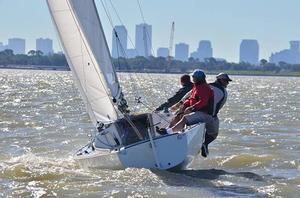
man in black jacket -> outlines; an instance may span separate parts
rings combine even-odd
[[[219,131],[219,119],[217,115],[218,115],[219,110],[223,107],[226,102],[227,98],[227,89],[226,91],[227,86],[231,80],[228,75],[224,73],[221,73],[216,76],[216,81],[212,83],[209,84],[214,93],[214,100],[213,117],[213,121],[209,123],[206,123],[206,129],[205,140],[203,144],[201,154],[203,157],[207,157],[208,153],[208,144],[215,140],[217,138]]]
[[[159,106],[155,111],[160,111],[166,109],[167,109],[175,104],[180,101],[183,97],[187,93],[192,90],[193,84],[194,83],[192,83],[189,75],[185,74],[186,75],[181,76],[180,80],[182,87],[177,91],[175,95],[168,99],[167,102],[164,103]]]

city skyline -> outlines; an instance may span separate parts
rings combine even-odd
[[[239,55],[239,61],[235,63],[245,62],[254,65],[260,65],[260,60],[265,59],[271,63],[277,63],[282,62],[292,64],[300,64],[300,41],[297,40],[289,41],[290,45],[290,49],[280,49],[280,51],[272,52],[269,57],[264,58],[260,58],[259,55],[260,46],[258,41],[253,39],[243,39],[240,44]],[[213,57],[217,60],[227,60],[221,57],[217,57],[213,56],[213,47],[210,40],[200,40],[197,50],[193,52],[189,52],[189,44],[183,43],[175,43],[175,52],[174,56],[173,56],[175,60],[187,61],[190,57],[203,61],[207,58]],[[111,53],[113,58],[123,57],[128,58],[133,58],[138,55],[138,50],[134,48],[127,48],[127,38],[123,36],[128,34],[125,26],[116,26],[116,30],[112,32],[114,40],[116,37],[116,32],[119,38],[118,41],[113,42],[115,47],[112,48]],[[24,51],[26,44],[26,39],[22,38],[9,38],[6,46],[0,40],[0,51],[7,49],[12,49],[14,52],[14,54],[26,54],[31,50]],[[39,50],[45,55],[50,55],[53,53],[57,53],[61,54],[63,51],[53,51],[53,40],[48,38],[37,38],[36,41],[36,48],[33,50]],[[150,54],[155,57],[167,57],[169,53],[169,49],[165,47],[158,47],[155,54]],[[117,48],[119,48],[120,52],[116,52]],[[145,48],[144,44],[139,47]],[[145,54],[142,56],[147,57]],[[153,48],[153,52],[155,51]]]
[[[153,50],[168,46],[172,20],[176,23],[174,40],[174,44],[182,42],[190,44],[189,51],[196,51],[199,40],[210,40],[214,48],[214,56],[224,58],[229,61],[234,62],[239,62],[239,45],[242,39],[255,39],[259,41],[261,47],[259,57],[266,59],[273,53],[289,48],[289,41],[294,40],[300,40],[299,20],[300,14],[297,9],[300,5],[300,1],[294,0],[283,1],[275,0],[267,0],[262,2],[258,0],[246,1],[230,0],[225,2],[214,0],[208,2],[204,1],[192,1],[192,0],[172,2],[168,0],[161,2],[155,0],[150,2],[145,1],[141,1],[141,5],[144,12],[146,23],[151,24],[153,28]],[[54,51],[62,51],[47,9],[45,1],[33,0],[29,2],[12,0],[0,0],[0,10],[3,15],[8,16],[9,20],[5,17],[0,20],[0,24],[2,28],[0,35],[0,42],[16,37],[25,38],[28,44],[26,50],[34,49],[35,42],[35,38],[41,37],[54,38]],[[128,29],[128,35],[134,39],[135,24],[143,23],[136,2],[124,2],[116,0],[114,4],[123,22]],[[110,49],[112,39],[111,35],[112,29],[111,25],[99,1],[96,1],[107,39]],[[111,16],[115,26],[120,24],[115,16]],[[128,43],[128,48],[133,48],[132,44]],[[32,16],[31,10],[35,10],[35,15]],[[108,6],[111,12],[113,14],[111,6]],[[170,4],[173,4],[170,10]],[[172,54],[174,57],[174,49]]]
[[[5,42],[1,41],[0,42],[0,51],[6,50],[7,49],[11,49],[15,55],[18,54],[27,54],[32,50],[40,51],[45,55],[49,55],[55,53],[60,53],[63,51],[57,51],[55,52],[53,48],[53,40],[49,38],[40,38],[42,37],[35,39],[35,47],[31,49],[26,50],[26,43],[27,43],[25,38],[8,38],[7,44],[5,46]]]

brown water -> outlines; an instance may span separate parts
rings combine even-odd
[[[129,168],[125,170],[83,170],[72,160],[72,154],[89,140],[87,134],[92,133],[94,129],[89,120],[79,94],[73,83],[71,72],[39,71],[11,70],[0,70],[0,197],[296,197],[300,195],[300,78],[282,77],[258,77],[232,76],[234,81],[228,87],[229,95],[227,105],[220,111],[220,134],[217,140],[209,146],[210,154],[206,159],[199,156],[192,165],[192,169],[179,172],[156,171]],[[157,106],[178,89],[178,75],[119,74],[120,78],[125,93],[134,111],[146,111],[145,105],[134,103],[134,96],[142,96],[142,101],[151,108]],[[212,81],[214,76],[209,76],[207,80]]]

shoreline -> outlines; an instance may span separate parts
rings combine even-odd
[[[300,72],[283,72],[267,71],[247,70],[203,70],[209,75],[215,75],[221,72],[224,72],[230,75],[249,76],[269,76],[288,77],[300,77]],[[70,71],[69,67],[63,66],[55,66],[35,65],[9,65],[3,66],[5,65],[0,65],[0,69],[6,69],[27,70],[39,70],[60,71]],[[193,71],[183,72],[175,71],[167,72],[159,70],[149,70],[145,71],[135,70],[116,70],[116,72],[129,73],[142,73],[163,74],[177,74],[190,73]]]
[[[300,72],[289,72],[275,73],[272,71],[267,72],[265,71],[258,72],[250,70],[204,70],[206,74],[211,75],[216,75],[222,72],[226,73],[229,75],[248,76],[269,76],[288,77],[300,77]],[[132,71],[116,70],[117,72],[128,73],[143,73],[162,74],[183,74],[188,73],[186,74],[192,73],[192,70],[188,72],[172,72],[154,71]]]
[[[11,69],[28,70],[44,70],[61,71],[70,71],[70,69],[68,67],[64,66],[53,66],[37,65],[9,65],[3,66],[5,65],[0,65],[0,69]]]

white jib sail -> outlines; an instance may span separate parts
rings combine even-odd
[[[49,9],[59,34],[61,42],[63,46],[68,63],[79,86],[83,98],[86,103],[89,114],[94,124],[98,121],[105,123],[116,120],[118,117],[112,98],[118,99],[121,91],[114,68],[113,68],[109,51],[94,0],[47,0]]]

